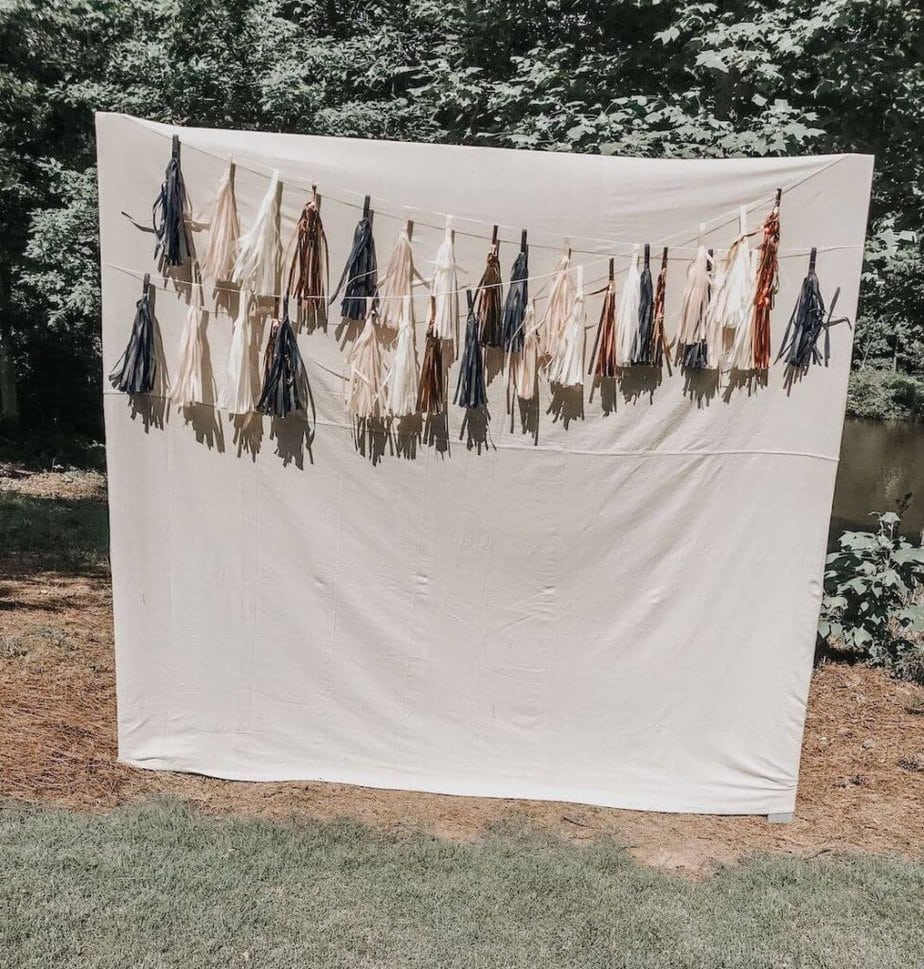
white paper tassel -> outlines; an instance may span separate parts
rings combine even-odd
[[[203,276],[215,282],[230,279],[234,268],[236,249],[239,231],[239,226],[234,189],[234,163],[230,162],[228,168],[219,183],[215,204],[209,227],[209,237],[207,249],[201,266]]]
[[[754,345],[753,332],[755,295],[758,252],[750,252],[745,232],[744,213],[742,208],[741,216],[740,235],[729,254],[729,265],[724,286],[727,293],[724,299],[721,318],[722,326],[734,331],[734,341],[725,361],[727,366],[734,369],[749,370],[754,368]]]
[[[260,204],[253,226],[237,242],[237,256],[232,277],[234,281],[257,295],[272,296],[277,292],[277,278],[281,254],[278,222],[279,206],[278,192],[279,172],[274,170],[266,193]]]
[[[631,365],[633,348],[639,327],[640,283],[639,258],[640,246],[636,245],[633,249],[629,267],[622,289],[616,320],[616,364],[620,367],[627,367]]]
[[[398,235],[384,274],[378,288],[378,308],[380,325],[394,329],[399,329],[402,315],[406,313],[405,299],[412,295],[412,289],[415,272],[413,261],[413,251],[407,226]]]
[[[571,265],[571,253],[569,249],[560,259],[555,269],[545,313],[542,322],[540,333],[543,353],[550,358],[556,358],[559,345],[569,321],[575,298],[575,287],[572,280]]]
[[[457,266],[455,260],[453,234],[451,226],[447,224],[445,235],[435,257],[430,292],[435,301],[434,334],[443,340],[455,340],[458,326],[458,291]]]
[[[241,415],[255,411],[260,390],[258,333],[250,317],[252,299],[249,294],[242,293],[240,297],[239,310],[233,326],[233,332],[226,370],[226,377],[218,405],[233,415]]]
[[[556,354],[551,363],[549,370],[550,381],[564,387],[582,385],[584,376],[585,300],[583,286],[583,268],[579,266],[577,270],[577,280],[571,308],[557,347]]]
[[[538,356],[539,352],[539,326],[536,321],[535,306],[534,301],[530,301],[525,312],[523,324],[524,336],[524,344],[522,350],[516,355],[513,366],[513,379],[517,396],[524,400],[532,400],[535,395],[537,387]]]
[[[389,414],[396,416],[404,416],[416,413],[419,373],[416,348],[415,331],[410,305],[413,299],[409,296],[403,300],[402,318],[399,323],[397,344],[386,381],[386,392]]]
[[[359,336],[355,341],[347,357],[349,372],[347,395],[347,406],[350,413],[360,419],[379,417],[381,413],[383,392],[382,373],[382,355],[378,325],[374,321],[374,316],[370,306],[367,310],[364,326]]]
[[[175,405],[182,406],[205,402],[204,387],[203,363],[206,351],[204,330],[205,314],[199,305],[190,304],[180,338],[176,382],[170,398]]]

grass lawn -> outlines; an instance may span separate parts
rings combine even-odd
[[[757,857],[696,881],[642,867],[609,839],[578,847],[518,826],[493,830],[472,843],[446,842],[425,834],[388,835],[352,822],[276,822],[258,819],[205,817],[172,800],[92,815],[7,804],[0,812],[0,965],[12,967],[260,967],[466,967],[739,967],[743,969],[924,967],[924,864],[873,856]]]

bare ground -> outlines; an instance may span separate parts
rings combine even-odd
[[[563,803],[471,798],[378,790],[326,783],[247,783],[134,769],[116,762],[115,707],[111,589],[105,565],[46,568],[48,556],[0,550],[0,797],[97,811],[155,796],[173,796],[194,804],[205,812],[327,819],[345,816],[389,830],[423,829],[445,839],[470,840],[499,820],[520,819],[572,841],[588,841],[606,834],[621,843],[642,863],[695,874],[755,852],[781,852],[812,856],[832,851],[891,853],[912,857],[924,855],[924,689],[894,681],[880,671],[837,663],[819,667],[813,678],[804,743],[796,821],[789,825],[769,825],[765,819],[644,813]],[[105,481],[100,475],[31,474],[0,468],[0,491],[50,502],[105,502]]]

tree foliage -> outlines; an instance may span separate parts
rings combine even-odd
[[[922,11],[902,0],[733,0],[727,3],[605,0],[417,0],[0,0],[0,340],[6,330],[14,345],[24,415],[29,421],[96,423],[98,404],[82,412],[67,403],[68,389],[81,401],[99,392],[98,331],[99,306],[95,223],[93,109],[119,110],[181,124],[668,157],[855,151],[876,153],[877,168],[857,351],[866,366],[924,372],[920,230],[924,208],[920,106],[924,99]],[[52,347],[74,357],[61,372],[45,373]],[[60,399],[47,393],[46,380],[54,379]]]

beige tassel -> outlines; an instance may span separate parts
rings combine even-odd
[[[714,368],[717,364],[717,347],[709,345],[706,323],[710,291],[712,263],[710,255],[705,246],[701,243],[693,260],[688,267],[687,278],[682,300],[680,325],[677,339],[676,362],[687,369],[699,369]]]
[[[380,332],[371,304],[366,309],[365,321],[362,331],[354,343],[347,357],[347,363],[350,369],[348,382],[347,403],[349,412],[355,417],[361,419],[375,418],[381,416],[384,391],[383,382],[383,364]]]
[[[539,345],[540,341],[539,326],[536,321],[535,301],[531,300],[528,305],[524,317],[523,327],[524,331],[524,344],[522,350],[515,355],[512,371],[516,394],[521,400],[533,400],[537,392]]]
[[[214,208],[209,227],[209,241],[202,264],[202,275],[214,282],[229,280],[233,272],[239,231],[239,225],[234,188],[235,164],[230,162],[219,184]]]
[[[177,380],[170,398],[173,403],[179,406],[186,406],[205,402],[205,388],[206,380],[203,371],[204,360],[207,352],[205,340],[205,327],[207,315],[199,303],[192,303],[189,308],[180,338],[177,372]]]
[[[583,287],[583,267],[578,265],[576,285],[568,318],[558,340],[556,353],[549,366],[549,381],[562,387],[582,385],[584,376],[585,308],[585,299]]]
[[[281,255],[278,224],[279,210],[279,172],[274,170],[266,193],[260,204],[253,226],[238,240],[236,261],[232,276],[233,281],[260,296],[272,296],[276,294],[277,279]]]
[[[406,416],[416,413],[418,386],[418,370],[414,319],[413,321],[412,297],[406,296],[403,302],[402,314],[398,322],[398,334],[396,347],[385,383],[388,407],[388,413],[393,416]]]
[[[398,235],[388,263],[379,285],[377,294],[378,302],[379,325],[398,331],[405,309],[406,297],[411,297],[414,278],[419,278],[414,266],[411,238],[412,223],[408,222]]]
[[[437,252],[434,262],[434,269],[431,281],[430,292],[435,302],[434,334],[441,339],[454,341],[457,337],[458,323],[458,281],[454,250],[454,237],[450,219],[447,219],[444,239]]]
[[[615,327],[616,327],[615,361],[618,367],[627,367],[632,364],[633,352],[639,325],[640,287],[641,278],[639,267],[640,245],[635,245],[633,250],[620,298]]]
[[[226,376],[219,403],[220,407],[232,415],[242,415],[255,411],[260,389],[259,356],[259,334],[250,317],[254,298],[244,291],[240,296],[238,313],[233,325],[233,330],[226,371]]]
[[[547,304],[540,331],[543,354],[551,359],[557,355],[559,345],[569,321],[575,298],[575,286],[572,280],[571,267],[571,252],[570,247],[561,257],[555,269]]]

